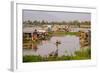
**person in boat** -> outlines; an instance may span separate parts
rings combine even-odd
[[[57,40],[56,43],[57,44],[61,44],[61,42]]]
[[[35,29],[33,33],[33,38],[32,36],[33,40],[37,40],[39,36],[38,31]]]

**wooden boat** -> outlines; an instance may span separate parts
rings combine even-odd
[[[56,44],[61,44],[61,41],[56,41]]]

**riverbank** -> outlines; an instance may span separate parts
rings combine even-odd
[[[52,35],[56,36],[60,36],[69,35],[78,35],[80,33],[78,32],[62,32],[56,31],[58,32],[52,32]]]
[[[71,55],[72,56],[62,56],[60,57],[56,56],[42,57],[40,55],[38,56],[33,55],[27,56],[29,55],[23,56],[23,62],[37,62],[50,61],[61,61],[65,60],[63,61],[68,60],[84,60],[91,59],[91,50],[92,49],[88,48],[84,50],[80,50],[75,52],[75,56]],[[83,47],[82,49],[84,49]]]

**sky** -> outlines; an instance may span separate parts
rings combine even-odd
[[[78,12],[63,12],[59,11],[61,12],[56,11],[58,12],[52,11],[41,11],[27,10],[23,10],[23,21],[31,20],[32,21],[36,20],[40,21],[44,20],[49,22],[56,21],[60,22],[63,21],[67,21],[65,22],[77,20],[80,21],[90,21],[91,19],[91,14],[89,13],[84,13],[80,12],[82,13]]]

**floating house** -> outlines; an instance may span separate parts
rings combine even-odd
[[[23,29],[23,36],[26,36],[30,38],[31,37],[37,35],[41,33],[45,33],[46,31],[39,27],[26,27],[24,28]]]

